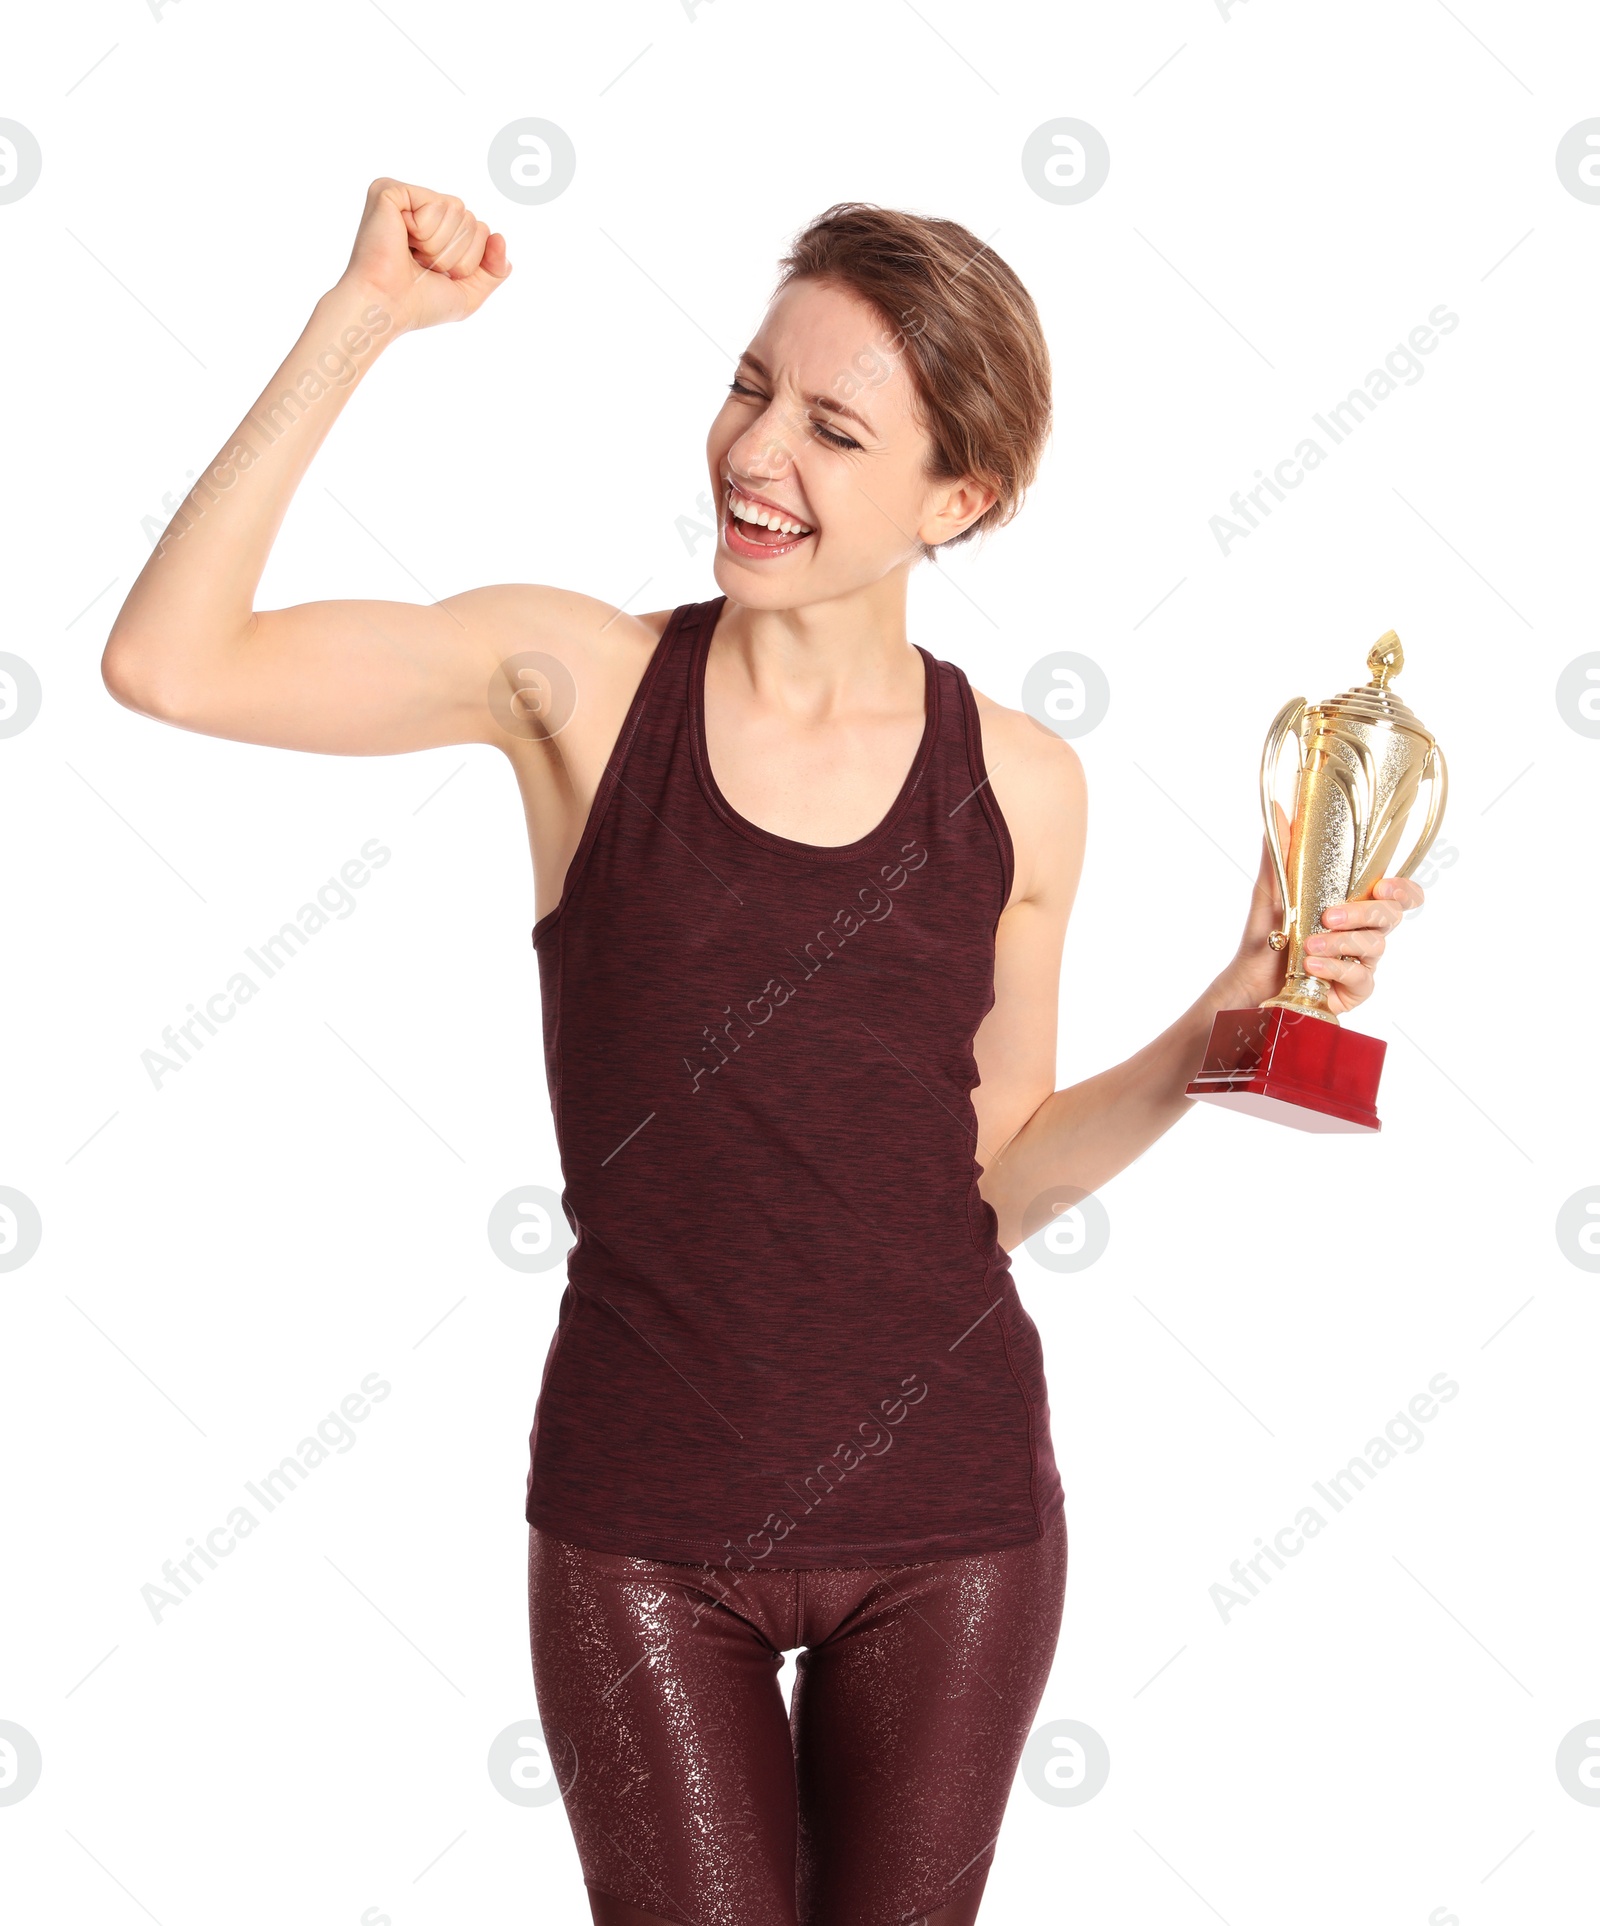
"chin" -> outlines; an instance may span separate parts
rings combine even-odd
[[[760,610],[783,610],[796,607],[821,598],[800,593],[797,578],[783,579],[781,565],[770,567],[760,564],[746,564],[729,554],[720,543],[713,565],[713,574],[718,590],[740,606]]]

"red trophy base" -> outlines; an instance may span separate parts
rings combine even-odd
[[[1387,1044],[1382,1040],[1280,1007],[1225,1010],[1217,1013],[1200,1072],[1186,1087],[1186,1095],[1312,1132],[1341,1133],[1382,1128],[1374,1106]]]

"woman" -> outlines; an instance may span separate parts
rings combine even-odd
[[[1014,1771],[1048,1675],[1062,1608],[1067,1542],[1038,1341],[1004,1254],[1069,1199],[1098,1189],[1181,1117],[1214,1012],[1273,994],[1284,967],[1266,941],[1277,908],[1265,849],[1239,949],[1177,1020],[1126,1063],[1054,1091],[1058,968],[1086,834],[1083,772],[1070,746],[908,642],[905,591],[915,564],[1014,515],[1049,432],[1049,361],[1033,303],[1010,269],[960,226],[848,203],[803,233],[709,432],[706,461],[719,514],[715,599],[636,617],[572,590],[484,587],[428,607],[347,601],[254,611],[260,573],[292,493],[364,367],[405,332],[471,314],[510,273],[504,242],[454,199],[384,179],[373,183],[347,271],[177,518],[117,617],[103,671],[119,701],[182,728],[304,750],[367,755],[478,741],[504,750],[518,776],[532,845],[546,1064],[576,1245],[534,1420],[527,1499],[532,1653],[539,1706],[599,1926],[869,1926],[974,1920]],[[1387,879],[1310,943],[1337,1012],[1364,1001],[1387,933],[1422,896],[1416,883]],[[800,1650],[791,1711],[777,1691],[782,1652]]]

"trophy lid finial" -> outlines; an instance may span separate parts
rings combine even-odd
[[[1403,649],[1396,631],[1389,630],[1368,651],[1366,663],[1377,688],[1384,688],[1392,677],[1400,672],[1404,665]]]

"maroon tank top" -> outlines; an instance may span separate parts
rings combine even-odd
[[[674,610],[624,720],[556,907],[535,924],[549,1090],[575,1243],[531,1431],[526,1520],[579,1546],[651,1558],[762,1568],[812,1568],[991,1551],[1037,1538],[1063,1501],[1051,1447],[1041,1346],[976,1183],[973,1035],[993,1001],[994,933],[1013,878],[1010,836],[985,778],[977,708],[962,670],[925,652],[925,732],[899,795],[875,830],[849,845],[822,848],[763,831],[722,797],[706,757],[703,694],[707,650],[725,597]]]

